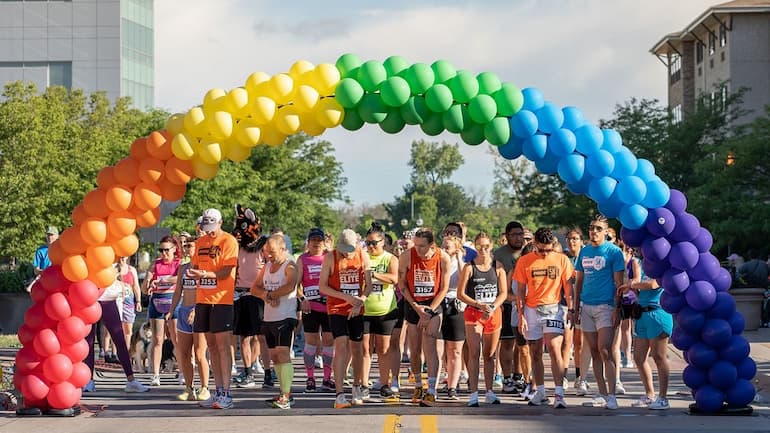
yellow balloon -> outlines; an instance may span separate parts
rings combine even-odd
[[[224,140],[232,135],[233,127],[233,120],[231,114],[225,111],[217,111],[208,119],[209,131],[212,137],[217,140]]]
[[[318,107],[315,113],[318,123],[326,128],[333,128],[339,126],[342,122],[344,118],[344,110],[335,98],[324,98],[319,102]]]
[[[172,141],[172,153],[179,159],[184,160],[188,160],[192,159],[195,155],[195,151],[192,143],[197,143],[197,139],[190,137],[184,133],[180,133],[175,135]]]
[[[288,103],[291,99],[295,90],[293,79],[287,74],[277,74],[270,78],[267,87],[267,95],[271,97],[276,103],[282,105]]]
[[[189,110],[185,115],[183,123],[185,132],[188,132],[191,136],[202,137],[206,134],[206,118],[203,110],[199,105]]]
[[[260,72],[255,72],[249,75],[245,82],[244,86],[251,97],[259,96],[260,92],[259,91],[264,83],[267,83],[270,79],[270,75],[264,72],[258,71]]]
[[[261,131],[261,141],[266,144],[272,146],[277,146],[282,145],[286,138],[286,135],[277,130],[274,126],[270,127],[263,127]]]
[[[314,136],[319,136],[325,132],[326,128],[319,124],[318,120],[316,118],[315,113],[312,112],[308,113],[304,113],[300,114],[300,121],[302,130],[309,135]]]
[[[251,152],[251,148],[243,146],[233,139],[227,139],[222,144],[222,149],[225,157],[230,160],[234,162],[241,162],[247,159]]]
[[[224,89],[218,88],[213,88],[208,91],[204,96],[203,105],[204,112],[208,114],[223,109],[226,93]]]
[[[341,79],[339,71],[334,65],[327,63],[322,63],[317,65],[314,71],[315,75],[315,79],[318,86],[316,88],[322,96],[328,96],[333,95],[335,90]]]
[[[198,159],[208,164],[218,164],[222,158],[222,150],[219,142],[204,138],[195,146],[196,152],[196,157],[192,160]]]
[[[316,89],[308,85],[303,84],[298,87],[294,97],[294,106],[298,112],[303,113],[313,111],[319,102],[319,94]]]
[[[266,96],[258,96],[254,98],[253,111],[253,118],[258,124],[263,125],[270,123],[274,118],[276,110],[276,102],[272,99]]]
[[[234,135],[237,142],[242,146],[250,148],[256,146],[259,142],[261,134],[260,127],[250,119],[242,119],[235,128]]]
[[[314,65],[310,62],[306,60],[298,60],[290,67],[289,74],[293,80],[297,81],[303,74],[314,69]]]
[[[172,135],[178,134],[182,132],[184,128],[184,114],[180,113],[175,113],[170,116],[167,120],[165,125],[165,129]]]
[[[294,106],[286,105],[277,110],[275,121],[275,126],[280,132],[286,135],[290,135],[295,133],[299,130],[300,124],[299,114]]]
[[[215,177],[218,171],[218,164],[208,164],[204,162],[197,158],[196,158],[191,161],[194,175],[198,178],[205,180],[209,180]]]
[[[245,117],[247,110],[248,112],[249,96],[245,88],[239,87],[231,90],[227,93],[224,106],[225,110],[232,114],[233,116],[238,118]]]

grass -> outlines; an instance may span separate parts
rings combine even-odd
[[[16,334],[6,334],[4,335],[0,335],[0,348],[21,348],[21,343],[20,343]]]

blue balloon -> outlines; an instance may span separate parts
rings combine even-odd
[[[696,407],[703,412],[717,412],[723,408],[723,402],[725,399],[725,394],[720,390],[712,385],[706,384],[698,389],[695,394]]]
[[[739,379],[752,380],[756,374],[757,370],[756,362],[750,357],[746,357],[745,359],[736,365]]]
[[[665,207],[672,211],[676,215],[684,212],[687,206],[687,201],[685,195],[680,191],[675,189],[671,189],[670,194],[669,200],[666,204]]]
[[[604,138],[602,131],[598,127],[587,123],[575,129],[576,141],[576,150],[583,155],[589,156],[597,152],[602,146]]]
[[[723,292],[729,290],[732,284],[732,277],[729,272],[725,269],[720,267],[716,277],[713,279],[712,284],[718,292]]]
[[[660,261],[656,261],[648,258],[644,258],[642,262],[642,269],[646,275],[650,278],[656,279],[660,278],[664,275],[666,271],[670,269],[670,263],[666,260]]]
[[[545,102],[543,106],[535,112],[538,119],[538,129],[548,134],[552,134],[561,128],[564,120],[564,116],[561,110],[556,106],[550,102]]]
[[[643,257],[657,261],[661,261],[666,259],[671,249],[671,245],[665,237],[655,237],[654,235],[647,238],[643,243],[641,249]]]
[[[542,108],[545,102],[544,97],[541,91],[536,88],[530,87],[522,90],[523,102],[522,109],[527,110],[534,112]]]
[[[655,171],[653,164],[647,159],[639,158],[637,161],[637,168],[634,174],[639,177],[648,182],[656,178]],[[662,206],[666,203],[664,203],[659,206]]]
[[[602,149],[606,150],[612,154],[622,149],[622,139],[620,135],[616,130],[612,129],[602,129],[603,139]]]
[[[636,158],[631,151],[626,148],[623,148],[619,151],[612,154],[615,160],[615,166],[611,174],[612,177],[619,180],[632,175],[636,171],[638,163]]]
[[[536,161],[545,157],[547,149],[547,136],[540,134],[535,134],[525,140],[522,146],[522,152],[524,156],[533,161]]]
[[[611,153],[601,149],[587,156],[586,164],[586,168],[591,175],[596,178],[599,178],[607,176],[613,171],[615,162]]]
[[[649,208],[658,208],[664,206],[668,201],[670,197],[670,190],[667,184],[665,184],[662,180],[658,179],[648,180],[640,176],[638,177],[646,181],[647,192],[644,198],[641,202],[642,205]]]
[[[709,252],[699,254],[699,258],[698,262],[694,268],[688,271],[688,273],[692,280],[704,280],[711,281],[717,277],[720,269],[721,269],[720,263],[718,259]]]
[[[548,141],[548,147],[551,152],[560,157],[572,154],[574,152],[576,145],[576,139],[574,134],[570,129],[561,128],[553,132]]]
[[[623,206],[623,204],[617,197],[617,188],[610,197],[606,200],[602,202],[598,203],[598,208],[601,214],[602,214],[608,218],[616,218],[618,217]]]
[[[694,309],[700,311],[705,311],[712,307],[716,301],[716,291],[711,283],[699,280],[691,283],[685,294],[688,305]]]
[[[681,327],[675,326],[672,333],[671,340],[672,344],[678,349],[686,352],[688,350],[695,344],[699,342],[699,335],[686,332]]]
[[[706,320],[701,335],[702,341],[718,350],[725,346],[730,340],[732,336],[732,329],[730,325],[726,320],[713,318]]]
[[[643,227],[638,229],[630,229],[626,227],[621,227],[621,237],[625,244],[630,247],[635,248],[640,247],[649,234],[647,230]]]
[[[706,369],[710,368],[718,359],[718,353],[711,347],[705,343],[701,342],[697,342],[690,347],[687,351],[688,355],[688,359],[691,364],[699,368]]]
[[[745,319],[739,311],[735,311],[729,321],[733,335],[740,335],[744,331],[745,327]]]
[[[738,378],[737,369],[732,363],[725,361],[717,361],[709,370],[708,377],[711,384],[723,390],[727,390],[733,386]]]
[[[548,150],[547,150],[545,156],[541,159],[535,161],[535,165],[539,172],[543,174],[550,175],[555,174],[557,171],[560,158]]]
[[[696,247],[700,253],[704,253],[709,252],[713,244],[713,238],[710,232],[706,228],[701,227],[698,234],[695,239],[691,241]]]
[[[602,176],[604,177],[593,178],[590,183],[588,192],[590,197],[597,203],[601,203],[611,197],[617,184],[617,181],[607,176]],[[639,227],[631,227],[635,229]],[[590,156],[587,160],[590,161]]]
[[[756,391],[753,384],[749,380],[743,379],[738,379],[731,388],[726,391],[726,397],[725,399],[729,406],[735,408],[747,407],[755,398]]]
[[[668,292],[673,294],[682,293],[687,290],[690,284],[690,280],[688,274],[684,271],[675,268],[671,268],[665,272],[662,278],[662,285],[667,293]]]
[[[708,382],[708,371],[706,370],[700,369],[692,365],[687,365],[684,369],[682,373],[683,382],[691,389],[696,390]]]
[[[566,106],[562,108],[562,112],[564,117],[564,121],[562,127],[569,129],[573,131],[585,124],[586,122],[582,112],[578,108],[571,106]]]
[[[671,240],[678,242],[686,241],[689,242],[695,239],[700,233],[700,223],[696,217],[686,212],[678,213],[675,213],[676,220],[676,224],[674,229],[670,235]]]
[[[734,298],[729,293],[723,292],[717,292],[716,300],[713,306],[705,312],[708,318],[716,318],[728,321],[731,319],[736,310],[736,303]]]
[[[672,267],[686,271],[692,269],[697,263],[699,259],[699,253],[696,247],[691,242],[678,242],[673,244],[669,257]]]
[[[623,225],[632,229],[638,229],[644,225],[648,215],[648,210],[644,207],[638,204],[630,204],[623,207],[620,212],[620,220]]]
[[[511,117],[509,121],[510,127],[512,134],[520,138],[524,139],[528,138],[536,133],[538,128],[538,120],[535,114],[528,110],[521,110]]]
[[[693,309],[689,306],[684,306],[679,312],[676,317],[677,324],[685,331],[699,336],[706,319],[705,314]]]
[[[669,291],[665,291],[661,294],[660,301],[661,305],[664,310],[671,314],[675,314],[680,312],[686,305],[686,301],[685,297],[681,294],[676,294]]]
[[[645,224],[646,229],[655,236],[663,237],[661,236],[667,236],[673,231],[675,224],[675,216],[668,209],[659,207],[657,208],[653,208],[649,211],[647,220]]]
[[[626,177],[620,178],[616,191],[620,200],[627,205],[638,204],[645,197],[647,190],[645,182],[639,178],[631,175]]]
[[[515,159],[522,155],[523,144],[524,140],[512,134],[511,136],[506,144],[497,147],[498,151],[502,157],[506,159],[511,160]]]
[[[571,183],[567,184],[568,190],[574,194],[579,195],[587,194],[589,187],[590,183],[593,178],[587,171],[584,171],[583,176],[576,182]]]
[[[743,336],[737,335],[732,335],[730,340],[727,345],[719,350],[719,355],[721,359],[732,363],[738,366],[747,357],[749,356],[750,350],[750,344]]]
[[[560,177],[565,183],[570,184],[578,182],[582,179],[585,172],[585,157],[579,154],[572,154],[566,156],[559,161],[558,168],[558,173]]]

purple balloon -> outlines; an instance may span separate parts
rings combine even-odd
[[[677,326],[675,326],[672,333],[671,340],[672,344],[679,350],[686,351],[696,343],[700,341],[699,335],[690,333],[685,331],[681,328]]]
[[[720,267],[715,278],[712,280],[712,284],[718,292],[722,292],[726,291],[731,287],[732,283],[732,277],[727,269]]]
[[[642,262],[642,268],[647,276],[654,279],[661,278],[668,269],[670,269],[670,263],[666,260],[662,261],[658,261],[650,259],[645,257]]]
[[[665,237],[659,237],[649,236],[643,243],[641,249],[643,257],[658,261],[662,261],[666,259],[671,249],[671,245]]]
[[[675,314],[678,313],[687,305],[685,297],[681,294],[674,294],[665,290],[661,295],[660,299],[660,303],[664,310],[671,314]]]
[[[715,349],[703,342],[698,342],[694,344],[687,350],[689,363],[699,368],[706,369],[710,368],[718,359],[718,354]]]
[[[733,314],[736,310],[736,303],[734,298],[728,292],[717,292],[717,297],[715,303],[706,313],[708,318],[717,318],[726,320],[730,320]]]
[[[744,331],[745,327],[745,319],[740,312],[736,311],[729,320],[732,330],[733,335],[740,335]]]
[[[710,232],[706,228],[701,227],[699,233],[692,242],[698,249],[700,253],[704,253],[709,252],[713,244],[713,238]]]
[[[706,320],[705,314],[694,309],[689,306],[684,306],[676,316],[676,323],[685,331],[695,335],[699,335]]]
[[[697,263],[699,259],[699,253],[696,247],[691,242],[678,242],[673,244],[669,256],[669,260],[672,267],[686,271],[692,269]]]
[[[753,379],[756,374],[757,370],[756,362],[750,357],[746,357],[744,360],[737,364],[738,375],[740,379],[750,380]]]
[[[670,197],[668,203],[664,206],[667,208],[675,214],[675,215],[684,212],[687,206],[687,200],[684,194],[680,191],[675,189],[670,189]]]
[[[662,278],[662,285],[666,292],[675,293],[683,293],[690,286],[690,280],[688,274],[684,271],[678,269],[672,268],[665,272]]]
[[[756,390],[753,384],[748,380],[739,378],[735,382],[725,393],[725,399],[729,406],[735,408],[747,407],[755,398]]]
[[[719,350],[719,355],[721,359],[737,365],[741,363],[743,359],[749,356],[750,350],[750,344],[743,336],[737,335],[732,335],[727,345]]]
[[[692,283],[685,293],[685,295],[688,305],[692,308],[698,311],[705,311],[712,307],[716,301],[716,291],[710,282],[698,280]]]
[[[709,252],[699,254],[699,260],[695,267],[688,272],[691,280],[704,280],[711,281],[716,278],[721,268],[719,260]]]
[[[669,236],[672,241],[681,242],[685,241],[689,242],[695,239],[700,233],[700,223],[696,217],[688,213],[684,212],[683,213],[675,214],[676,218],[676,223],[674,229]]]
[[[645,225],[648,231],[654,235],[660,237],[668,236],[674,229],[675,225],[675,217],[673,213],[666,208],[657,208],[649,211]]]
[[[638,229],[631,229],[624,227],[621,230],[621,237],[625,244],[630,247],[635,248],[640,247],[648,235],[648,233],[644,226]]]
[[[718,350],[722,348],[729,343],[732,336],[732,329],[730,325],[726,320],[720,319],[707,319],[701,333],[701,338],[705,343]]]
[[[696,390],[707,383],[708,379],[708,371],[698,368],[692,365],[687,365],[682,373],[683,382],[691,389]]]
[[[733,386],[738,378],[737,368],[731,363],[723,360],[715,363],[709,370],[708,377],[709,375],[709,382],[713,385],[723,390],[727,390]]]

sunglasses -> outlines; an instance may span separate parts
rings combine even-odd
[[[367,240],[366,242],[365,240],[365,245],[368,246],[375,246],[380,242],[383,240]]]
[[[605,230],[605,228],[601,226],[596,225],[592,225],[588,227],[589,232],[590,231],[598,231],[600,232]]]
[[[476,247],[477,250],[488,250],[492,248],[492,245],[490,244],[477,244]]]
[[[156,250],[160,253],[164,253],[169,252],[173,249],[171,248],[158,248],[158,250]]]

